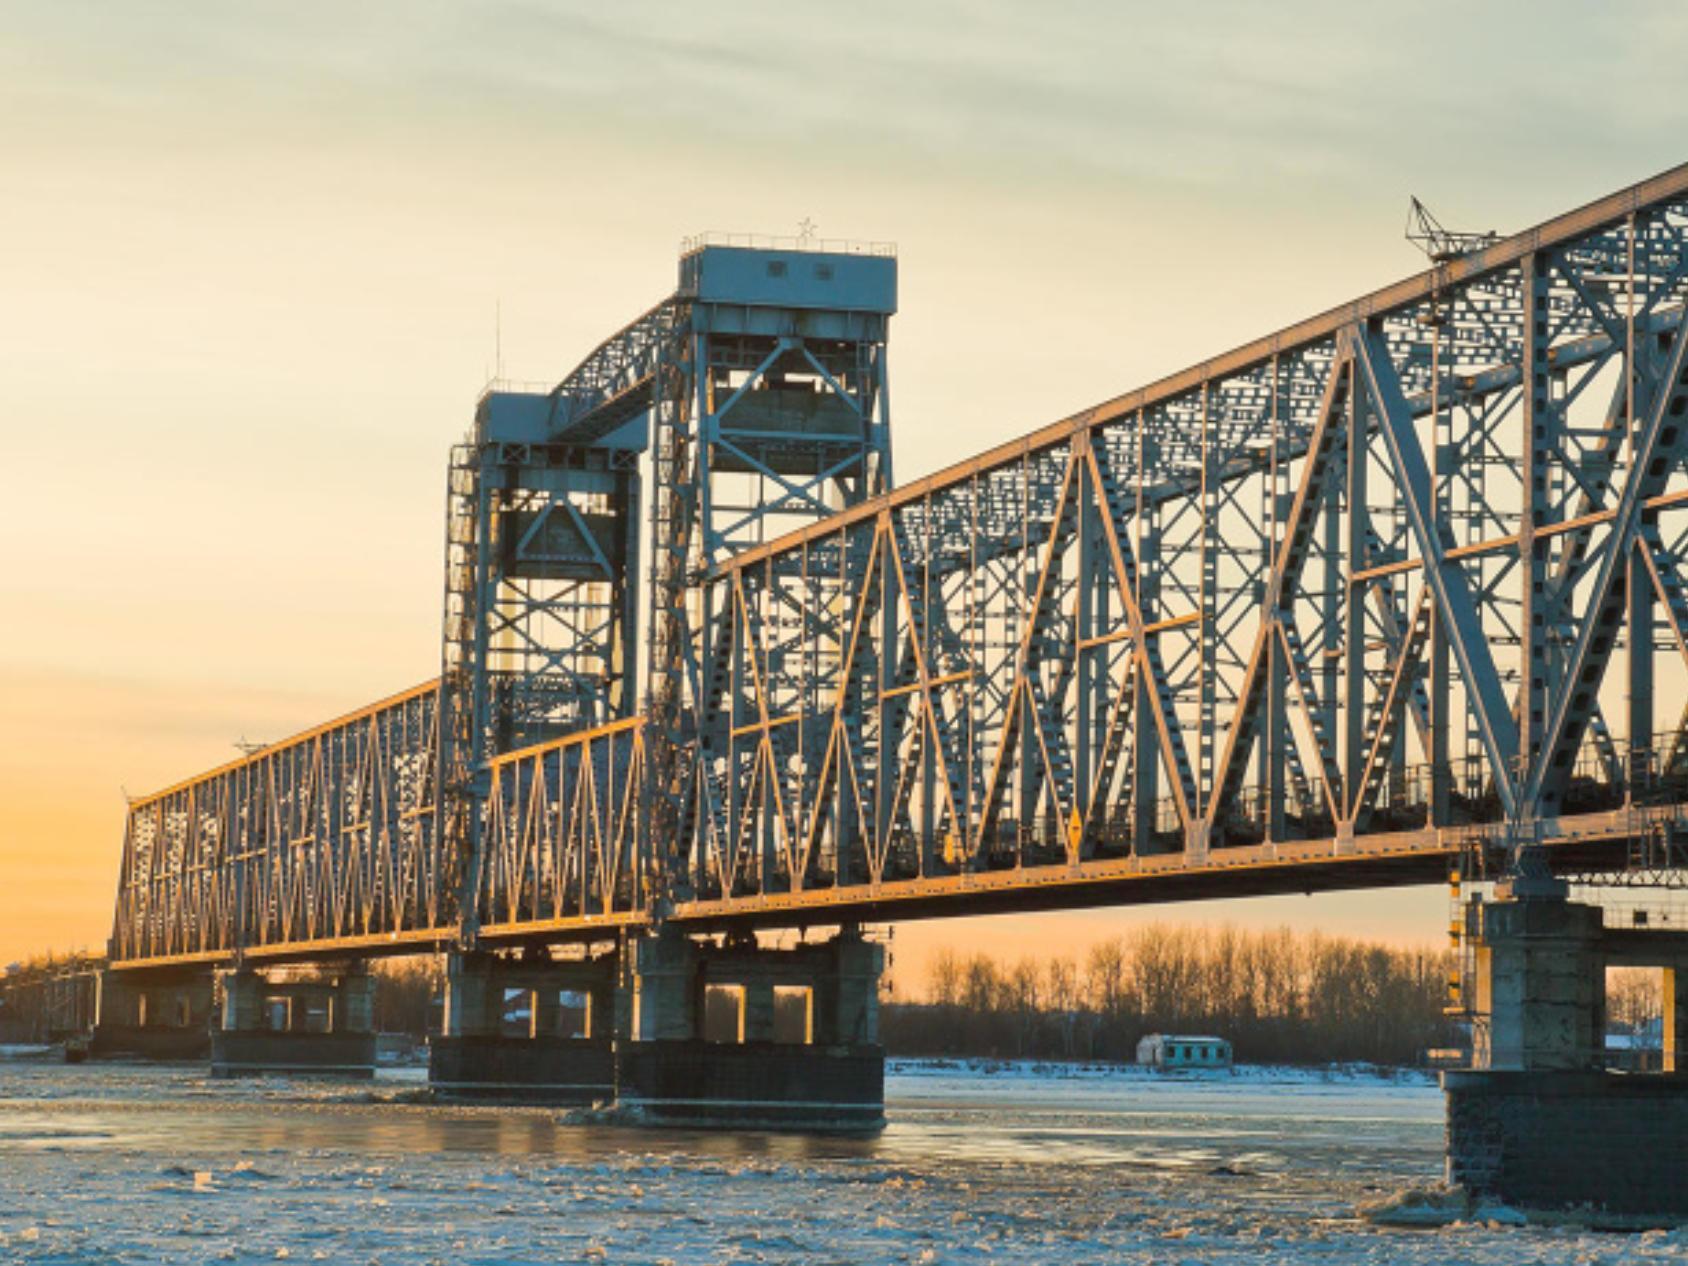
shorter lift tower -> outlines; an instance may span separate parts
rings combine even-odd
[[[475,935],[481,820],[493,756],[633,714],[635,703],[640,456],[646,444],[645,418],[625,400],[616,408],[613,380],[588,391],[572,379],[548,393],[490,390],[480,400],[472,433],[453,452],[449,477],[441,711],[441,771],[446,853],[463,868],[456,881],[466,942]]]

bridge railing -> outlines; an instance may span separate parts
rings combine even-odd
[[[115,964],[220,958],[235,952],[279,953],[299,944],[351,946],[429,941],[451,932],[455,878],[443,854],[437,820],[438,682],[429,682],[260,750],[196,778],[130,802],[110,954]]]
[[[1688,805],[1688,751],[1678,751],[1679,733],[1663,731],[1644,743],[1588,744],[1575,764],[1565,796],[1566,814],[1613,812],[1632,806]],[[1402,765],[1387,777],[1359,833],[1417,831],[1432,824],[1438,782],[1446,804],[1441,824],[1452,828],[1498,824],[1503,817],[1500,802],[1481,757],[1435,765]],[[1259,785],[1245,786],[1219,816],[1218,847],[1334,838],[1336,830],[1322,786],[1311,784],[1289,791],[1282,820],[1271,830],[1268,792]],[[1072,825],[1055,812],[1046,811],[1027,820],[1001,815],[984,836],[976,865],[983,870],[1067,863]],[[1081,852],[1088,858],[1124,857],[1134,852],[1135,815],[1130,801],[1122,798],[1085,823]],[[1155,804],[1150,848],[1144,851],[1178,852],[1184,839],[1176,799],[1162,796]],[[887,879],[915,878],[923,840],[906,826],[896,834]]]
[[[889,257],[895,258],[897,252],[896,243],[886,241],[822,238],[809,235],[777,235],[708,230],[681,238],[680,255],[687,256],[712,246]]]

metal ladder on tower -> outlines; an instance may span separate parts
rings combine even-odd
[[[454,445],[448,470],[445,589],[442,637],[443,646],[438,719],[437,781],[439,846],[447,866],[470,867],[476,809],[472,786],[476,743],[475,690],[479,552],[477,524],[481,491],[478,452],[473,444]],[[463,873],[442,876],[446,889],[461,892]]]
[[[646,705],[652,794],[650,833],[654,851],[650,863],[658,904],[689,893],[685,852],[697,833],[697,796],[710,794],[704,785],[688,790],[686,763],[695,756],[687,713],[686,658],[690,635],[687,607],[696,495],[692,479],[693,443],[689,433],[689,376],[670,361],[657,366],[652,391],[651,579],[650,584],[651,634]]]

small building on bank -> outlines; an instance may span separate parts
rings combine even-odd
[[[1609,1070],[1637,1073],[1662,1071],[1663,1067],[1663,1021],[1660,1016],[1630,1030],[1610,1029],[1604,1035],[1604,1065]]]
[[[1227,1040],[1215,1036],[1166,1034],[1155,1033],[1141,1037],[1137,1047],[1137,1064],[1162,1069],[1230,1069],[1233,1063],[1232,1046]]]

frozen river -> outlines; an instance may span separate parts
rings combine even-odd
[[[298,1081],[212,1082],[193,1068],[61,1065],[0,1060],[0,1262],[324,1261],[354,1263],[627,1262],[654,1263],[1150,1263],[1187,1262],[1574,1263],[1688,1259],[1688,1231],[1625,1235],[1468,1221],[1417,1231],[1376,1226],[1355,1215],[1361,1204],[1441,1177],[1441,1095],[1429,1081],[1255,1073],[1204,1081],[1162,1080],[1130,1071],[1065,1074],[894,1065],[887,1079],[889,1128],[874,1140],[630,1130],[566,1122],[556,1110],[440,1108],[419,1103],[420,1073],[395,1070],[359,1087]]]

